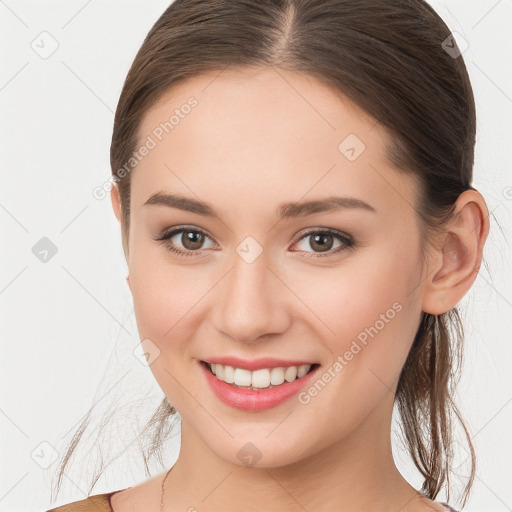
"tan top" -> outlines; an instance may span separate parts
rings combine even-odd
[[[120,489],[120,490],[91,496],[85,499],[68,504],[57,507],[45,512],[113,512],[110,499],[113,495],[126,489]]]
[[[112,508],[110,499],[112,495],[125,489],[91,496],[85,499],[65,505],[46,511],[47,512],[114,512]],[[441,502],[441,505],[445,507],[448,512],[458,512],[446,503]]]

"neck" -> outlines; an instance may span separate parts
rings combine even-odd
[[[171,512],[175,510],[230,511],[247,510],[248,504],[257,504],[258,510],[279,510],[285,512],[312,510],[341,510],[349,512],[387,512],[391,510],[405,512],[420,510],[427,500],[405,481],[397,469],[392,456],[390,435],[392,403],[382,404],[371,412],[362,424],[355,426],[341,439],[328,443],[310,455],[290,464],[276,467],[247,467],[227,461],[221,458],[206,445],[189,424],[183,421],[180,455],[166,482],[166,501],[165,512]]]

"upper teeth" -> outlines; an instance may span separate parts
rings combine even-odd
[[[251,371],[220,364],[208,363],[213,373],[222,381],[239,386],[245,386],[259,388],[266,388],[272,385],[278,385],[283,384],[285,380],[292,383],[297,377],[302,377],[307,374],[312,365],[307,364],[299,366],[279,367]]]

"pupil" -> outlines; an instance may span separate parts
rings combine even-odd
[[[182,242],[185,248],[193,250],[201,247],[203,241],[203,237],[202,233],[191,231],[187,232],[184,232],[182,236]]]
[[[316,234],[318,235],[314,235],[313,240],[314,240],[314,244],[318,244],[318,246],[320,250],[320,252],[324,252],[329,250],[332,246],[332,241],[333,237],[334,236],[326,234],[328,235]],[[329,239],[330,243],[326,243],[325,240],[327,238]],[[322,240],[324,240],[325,241],[323,243]],[[313,248],[313,243],[312,246]]]

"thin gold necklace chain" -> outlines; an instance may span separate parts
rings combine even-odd
[[[163,512],[164,502],[165,487],[165,483],[172,469],[172,465],[171,467],[167,472],[162,482],[161,491],[161,497],[160,512]]]

